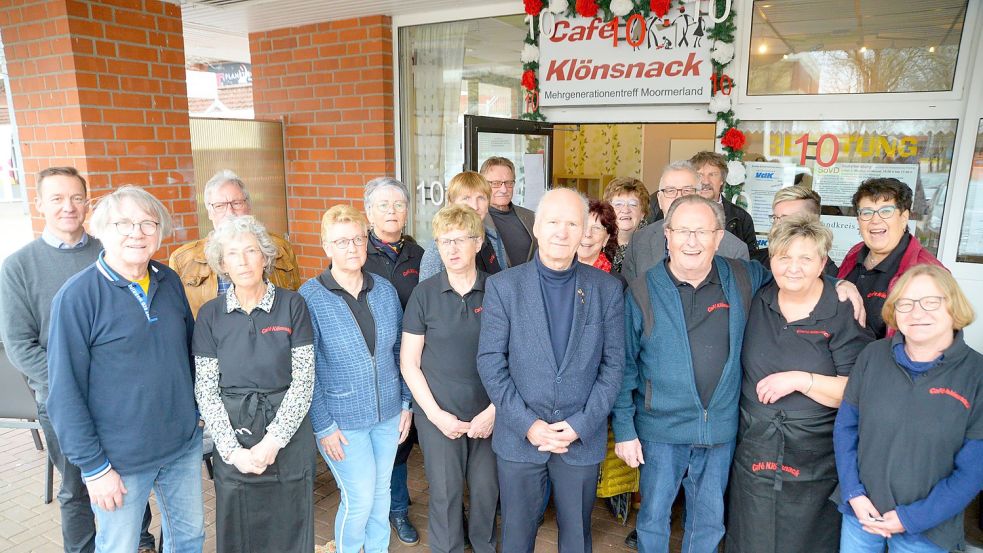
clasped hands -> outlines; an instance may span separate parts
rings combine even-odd
[[[561,454],[567,452],[570,445],[579,438],[578,434],[574,430],[566,421],[562,421],[550,424],[538,418],[527,431],[527,438],[530,443],[538,447],[538,451]]]
[[[243,474],[262,474],[267,469],[269,465],[273,464],[280,449],[279,445],[274,442],[268,433],[261,441],[251,448],[240,448],[235,450],[230,456],[231,463]]]

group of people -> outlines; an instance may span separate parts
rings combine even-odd
[[[404,544],[420,541],[407,513],[406,460],[418,442],[429,487],[429,546],[434,552],[531,553],[548,500],[555,506],[560,553],[591,552],[591,511],[598,496],[641,494],[641,507],[629,542],[644,553],[668,552],[671,509],[682,486],[685,497],[683,551],[710,553],[724,540],[727,552],[946,552],[962,543],[962,511],[983,486],[983,360],[962,337],[975,313],[954,279],[908,230],[912,189],[894,178],[863,181],[852,198],[862,239],[837,268],[829,258],[833,234],[819,221],[820,197],[801,185],[782,189],[775,197],[767,251],[758,249],[751,216],[721,196],[728,166],[720,154],[703,152],[665,167],[654,195],[638,179],[615,178],[598,201],[561,187],[546,192],[534,213],[513,203],[516,167],[498,156],[448,181],[447,204],[432,218],[433,241],[424,248],[405,233],[410,194],[399,180],[383,176],[365,184],[364,211],[341,204],[324,213],[319,234],[329,267],[302,284],[291,245],[252,217],[246,184],[229,170],[217,173],[202,193],[214,229],[208,237],[177,248],[167,266],[152,259],[172,226],[165,205],[141,188],[124,186],[99,199],[85,233],[89,200],[84,178],[71,168],[50,168],[38,175],[36,207],[46,221],[41,237],[7,259],[0,271],[0,330],[9,356],[34,389],[49,451],[63,478],[59,495],[65,551],[153,551],[148,494],[156,492],[167,551],[200,551],[204,540],[201,471],[203,430],[214,443],[217,551],[313,551],[315,450],[326,461],[340,492],[333,543],[338,553],[387,552],[392,534]]]

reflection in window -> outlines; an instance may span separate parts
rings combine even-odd
[[[968,2],[964,0],[912,0],[904,2],[891,2],[880,0],[754,0],[749,59],[748,95],[790,94],[820,94],[943,91],[952,90],[957,55]]]
[[[983,263],[983,118],[979,123],[977,137],[973,159],[967,201],[965,207],[957,257],[957,262]]]
[[[934,254],[937,250],[957,124],[956,120],[891,120],[887,121],[747,121],[743,122],[748,138],[746,159],[758,159],[764,161],[747,163],[747,180],[743,194],[758,233],[766,234],[770,228],[771,199],[778,188],[800,183],[818,192],[823,200],[822,219],[834,234],[834,246],[830,256],[838,263],[849,248],[860,241],[851,199],[861,181],[873,177],[895,177],[912,187],[914,196],[910,227],[923,245]]]
[[[404,27],[399,32],[400,100],[402,176],[412,195],[411,232],[416,239],[426,241],[431,236],[430,219],[443,204],[445,195],[444,186],[451,177],[461,171],[463,164],[464,114],[514,118],[521,114],[522,94],[519,81],[521,70],[520,53],[527,28],[519,15]]]

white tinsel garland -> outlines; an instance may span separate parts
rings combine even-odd
[[[732,99],[730,95],[725,95],[718,92],[716,95],[712,96],[708,106],[708,111],[712,113],[729,112],[732,108]]]
[[[555,15],[558,15],[563,13],[567,10],[568,6],[568,0],[549,0],[549,11]]]
[[[718,63],[722,65],[728,64],[735,57],[735,49],[733,45],[720,41],[715,41],[711,51],[711,58]]]
[[[742,184],[746,179],[746,170],[744,164],[740,161],[736,160],[732,160],[727,163],[728,174],[726,180],[727,184],[734,185]]]
[[[520,58],[523,63],[527,63],[536,62],[539,60],[540,52],[538,47],[532,44],[526,43],[521,52]]]
[[[634,7],[632,0],[612,0],[609,7],[612,14],[619,17],[622,17],[628,14]]]

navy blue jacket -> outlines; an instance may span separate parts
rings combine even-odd
[[[489,277],[486,283],[477,361],[479,373],[490,398],[497,408],[492,448],[499,457],[514,462],[545,463],[552,454],[540,451],[527,440],[526,433],[537,419],[550,423],[566,421],[579,437],[560,458],[572,465],[600,464],[606,453],[607,419],[621,384],[624,361],[624,303],[621,284],[616,278],[590,266],[576,262],[576,292],[573,323],[564,359],[554,359],[538,272],[535,263],[526,263]]]

